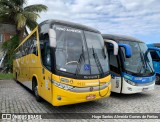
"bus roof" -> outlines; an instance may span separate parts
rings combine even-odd
[[[144,43],[144,42],[132,37],[127,36],[123,35],[109,34],[102,34],[102,35],[104,39],[108,39],[113,40],[119,43],[120,40],[128,41],[139,42]]]
[[[71,27],[79,29],[93,32],[97,33],[101,33],[99,31],[91,27],[90,27],[76,23],[65,21],[61,20],[49,19],[51,20],[47,20],[39,24],[40,29],[43,25],[46,25],[47,30],[46,28],[47,31],[53,24],[58,24]]]
[[[153,43],[155,46],[156,47],[160,48],[160,43]]]

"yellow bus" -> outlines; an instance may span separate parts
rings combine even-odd
[[[47,20],[43,22],[30,33],[15,50],[15,58],[13,62],[13,71],[16,80],[24,85],[30,89],[33,90],[37,101],[39,101],[43,98],[54,106],[59,106],[78,103],[95,100],[105,97],[107,97],[110,95],[111,85],[110,81],[111,77],[109,73],[109,69],[107,49],[104,45],[103,39],[99,31],[90,27],[70,22],[63,21],[57,20]]]

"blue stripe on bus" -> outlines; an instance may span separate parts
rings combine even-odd
[[[137,77],[130,75],[126,73],[123,73],[123,76],[124,78],[136,83],[141,84],[152,82],[156,79],[155,75],[148,77]]]
[[[156,73],[160,74],[160,62],[154,61],[153,62],[154,69]]]

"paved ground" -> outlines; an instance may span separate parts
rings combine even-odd
[[[0,113],[57,113],[74,112],[79,113],[77,112],[91,113],[89,112],[96,113],[160,113],[160,94],[159,96],[160,90],[160,84],[158,87],[156,84],[155,90],[149,92],[137,94],[129,95],[116,94],[112,94],[109,98],[106,98],[96,101],[84,103],[72,105],[59,107],[54,107],[50,104],[45,101],[40,102],[40,103],[35,100],[33,93],[18,83],[12,80],[0,80]]]

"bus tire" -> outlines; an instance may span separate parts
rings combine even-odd
[[[156,77],[156,84],[160,84],[160,75],[157,74]]]
[[[33,78],[32,83],[32,89],[34,93],[35,97],[38,102],[41,102],[42,98],[39,96],[38,91],[38,84],[36,78]]]

